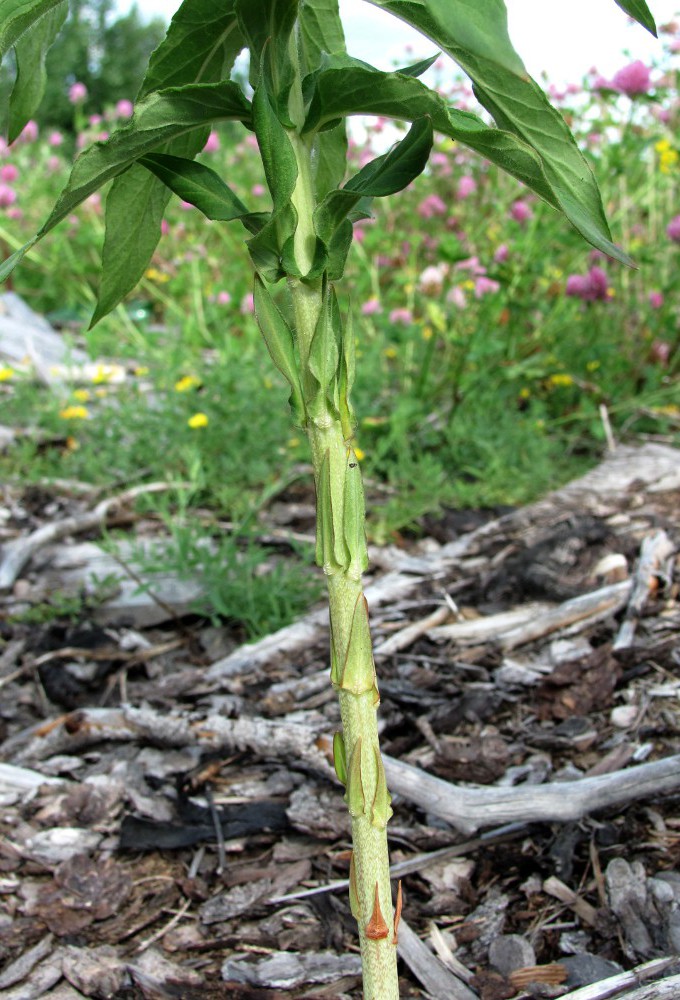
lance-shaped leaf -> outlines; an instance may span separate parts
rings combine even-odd
[[[345,41],[342,23],[339,13],[337,0],[306,0],[299,10],[299,50],[303,77],[312,72],[319,66],[323,53],[332,54],[345,52]],[[345,122],[341,121],[336,127],[315,136],[312,164],[315,194],[318,202],[330,191],[339,186],[345,175],[347,160],[347,139]]]
[[[47,15],[55,8],[63,4],[64,0],[0,0],[0,60],[14,44],[42,18]]]
[[[359,580],[362,574],[368,568],[368,559],[365,530],[365,504],[362,477],[354,450],[350,448],[344,490],[343,519],[343,526],[345,542],[350,555],[350,562],[346,571],[349,576]]]
[[[334,516],[331,487],[330,453],[328,449],[324,455],[316,482],[316,545],[315,556],[317,565],[327,570],[337,568],[335,557],[335,539]],[[341,659],[335,646],[331,626],[331,683],[340,684],[340,676]]]
[[[260,71],[261,65],[265,67],[267,87],[274,99],[287,96],[293,76],[293,71],[288,52],[288,41],[295,22],[298,10],[298,0],[236,0],[235,6],[242,33],[247,41],[251,56],[250,65],[250,82],[254,88],[260,84]]]
[[[503,0],[479,0],[474,5],[465,0],[369,0],[375,5],[401,18],[432,40],[451,56],[470,77],[477,98],[491,113],[499,127],[532,147],[540,158],[542,170],[559,208],[585,239],[609,255],[629,264],[631,259],[612,242],[598,187],[592,172],[561,115],[553,108],[540,88],[527,74],[508,37],[507,14]]]
[[[254,295],[255,314],[269,352],[275,364],[291,386],[290,404],[297,422],[301,424],[305,423],[305,410],[300,382],[292,332],[285,319],[274,302],[261,278],[256,274],[255,278]]]
[[[268,213],[252,213],[217,173],[205,165],[185,157],[179,157],[166,154],[150,154],[140,159],[139,163],[150,171],[179,197],[197,208],[211,221],[225,221],[240,220],[249,231],[255,233],[260,230],[269,217]]]
[[[27,122],[37,110],[43,95],[46,81],[45,60],[48,51],[62,27],[68,12],[68,3],[64,0],[49,11],[18,38],[15,44],[16,66],[16,78],[9,103],[8,137],[10,144],[18,137]]]
[[[315,211],[315,226],[321,239],[328,243],[336,229],[361,199],[385,196],[395,193],[408,186],[422,171],[427,163],[433,140],[432,121],[428,118],[423,118],[413,124],[406,137],[395,145],[390,151],[367,164],[361,171],[347,181],[343,188],[329,193]]]
[[[180,88],[173,88],[153,94],[138,107],[130,125],[117,131],[105,142],[97,142],[76,159],[68,182],[48,219],[37,235],[38,240],[52,229],[90,195],[137,160],[172,139],[212,121],[232,119],[250,120],[250,106],[237,84],[232,82]],[[135,205],[130,205],[127,210],[130,216],[134,215]]]
[[[335,292],[326,281],[324,289],[321,309],[309,350],[308,367],[316,384],[313,394],[306,400],[308,412],[312,420],[320,425],[327,423],[329,413],[337,414],[339,400],[336,399],[339,356],[338,329],[339,325],[339,312]]]
[[[352,751],[348,765],[347,772],[345,800],[348,806],[348,810],[353,819],[363,815],[366,810],[366,799],[363,785],[362,764],[362,737],[358,736]]]
[[[644,27],[655,37],[657,37],[657,31],[654,18],[646,3],[642,0],[615,0],[615,3],[625,12],[636,21]]]
[[[522,92],[528,102],[532,93],[536,104],[533,137],[542,141],[541,153],[514,131],[489,128],[475,115],[448,107],[444,100],[418,80],[398,74],[358,68],[350,70],[326,70],[318,76],[305,128],[312,130],[341,115],[374,114],[410,121],[429,115],[435,130],[460,141],[484,156],[524,183],[550,204],[561,209],[568,219],[587,240],[607,254],[629,264],[631,259],[612,243],[596,183],[590,169],[564,124],[537,87],[529,80]],[[555,130],[544,140],[540,131],[544,124]]]
[[[352,314],[350,310],[343,326],[340,339],[340,360],[338,376],[338,390],[339,410],[344,440],[348,442],[352,439],[355,425],[355,417],[350,398],[355,376],[355,347]]]
[[[371,822],[373,826],[379,829],[384,829],[393,814],[391,806],[391,797],[387,787],[385,771],[381,755],[378,747],[374,746],[375,763],[377,775],[371,813]]]
[[[346,648],[341,655],[339,687],[343,690],[359,695],[372,690],[377,694],[375,671],[370,633],[367,601],[362,593],[357,598],[353,614],[349,637]]]
[[[343,735],[339,732],[335,732],[333,739],[333,751],[334,767],[339,781],[346,786],[347,778],[347,768],[346,753]]]
[[[106,204],[106,231],[102,259],[102,277],[97,308],[92,323],[108,313],[137,283],[146,269],[161,236],[161,223],[170,192],[160,180],[141,167],[134,165],[114,179]],[[236,57],[244,44],[234,9],[234,0],[225,0],[217,5],[211,0],[185,0],[173,17],[164,40],[152,54],[138,97],[139,101],[151,93],[168,87],[199,83],[214,83],[227,79]],[[207,125],[182,136],[162,147],[163,152],[193,158],[204,148],[208,132]]]

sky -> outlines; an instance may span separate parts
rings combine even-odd
[[[625,63],[638,58],[650,63],[661,51],[660,43],[639,25],[629,25],[627,17],[613,0],[522,0],[506,0],[511,39],[531,75],[538,78],[547,70],[549,80],[556,84],[579,82],[593,65],[603,76],[610,76]],[[415,57],[433,55],[434,46],[408,26],[363,0],[340,0],[340,8],[345,26],[348,52],[383,69],[391,69],[395,60],[402,59],[406,45],[413,44]],[[680,12],[680,0],[649,0],[649,6],[659,24],[670,20]],[[174,11],[179,4],[162,0],[136,0],[138,7],[144,16],[160,15],[167,18],[168,10]],[[126,11],[131,5],[132,0],[119,0],[119,8]]]

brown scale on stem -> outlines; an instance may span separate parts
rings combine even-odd
[[[398,885],[394,921],[394,930],[392,942],[396,948],[398,942],[398,927],[401,915],[403,902],[402,885],[402,881],[399,880]]]
[[[378,883],[376,880],[373,910],[370,921],[365,928],[365,933],[366,937],[372,940],[378,940],[385,939],[389,933],[389,929],[385,921],[380,908]]]

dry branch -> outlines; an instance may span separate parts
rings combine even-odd
[[[632,588],[625,617],[614,643],[614,650],[626,649],[632,645],[637,624],[646,603],[652,593],[656,592],[660,578],[665,576],[666,565],[676,549],[665,531],[660,530],[648,536],[642,542],[640,557],[634,576]]]
[[[580,988],[563,996],[560,1000],[608,1000],[612,998],[619,1000],[674,1000],[680,993],[680,976],[673,976],[667,979],[652,980],[677,962],[677,957],[653,960],[628,971]]]
[[[134,487],[116,496],[103,500],[92,510],[46,524],[27,535],[21,536],[5,544],[0,552],[0,591],[9,590],[14,584],[21,572],[36,552],[47,545],[72,535],[90,531],[103,526],[112,511],[129,503],[138,497],[146,494],[162,492],[185,484],[162,482],[155,482]]]
[[[398,953],[428,993],[435,997],[453,1000],[478,1000],[478,996],[462,980],[458,979],[415,933],[402,917],[398,930]]]

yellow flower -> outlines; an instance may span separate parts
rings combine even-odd
[[[197,429],[206,427],[209,422],[207,415],[201,412],[199,412],[192,415],[187,421],[188,425],[191,429]]]
[[[390,346],[384,350],[384,355],[388,358],[392,359],[396,357],[398,353],[396,347]]]
[[[573,384],[573,380],[572,376],[566,373],[557,373],[550,376],[548,380],[550,385],[555,386],[570,386]]]
[[[85,389],[76,389],[73,393],[74,398],[81,403],[86,403],[90,398],[90,394],[89,390]]]
[[[94,373],[92,376],[92,382],[95,384],[101,384],[110,381],[112,374],[111,370],[105,366],[100,364],[96,368]]]
[[[288,448],[297,448],[300,444],[300,439],[297,437],[291,437],[287,442]]]
[[[201,385],[200,379],[192,375],[184,376],[176,382],[174,387],[176,392],[186,392]]]
[[[526,399],[530,398],[531,393],[529,387],[521,387],[519,394],[520,399]]]
[[[165,283],[170,280],[170,276],[160,271],[154,267],[149,267],[145,273],[145,277],[149,280],[158,283]]]
[[[654,147],[657,152],[661,154],[671,149],[671,142],[667,139],[663,139],[656,142]]]
[[[86,407],[81,405],[70,405],[59,411],[59,415],[62,419],[71,420],[75,420],[88,419],[89,413]]]
[[[432,327],[428,326],[425,326],[422,331],[422,338],[426,341],[431,339],[433,335]]]
[[[676,166],[680,157],[677,151],[672,149],[670,149],[660,154],[659,161],[659,168],[661,173],[666,174],[670,173],[672,168]]]
[[[0,382],[7,381],[13,378],[15,374],[15,370],[10,367],[6,366],[2,366],[0,369]]]
[[[149,368],[146,366],[139,366],[134,369],[134,374],[139,377],[145,376],[149,374]]]
[[[365,458],[365,453],[362,449],[358,447],[354,447],[353,451],[357,461],[361,461]]]
[[[586,363],[586,368],[588,372],[593,372],[597,370],[601,367],[601,362],[598,360],[591,360]]]

